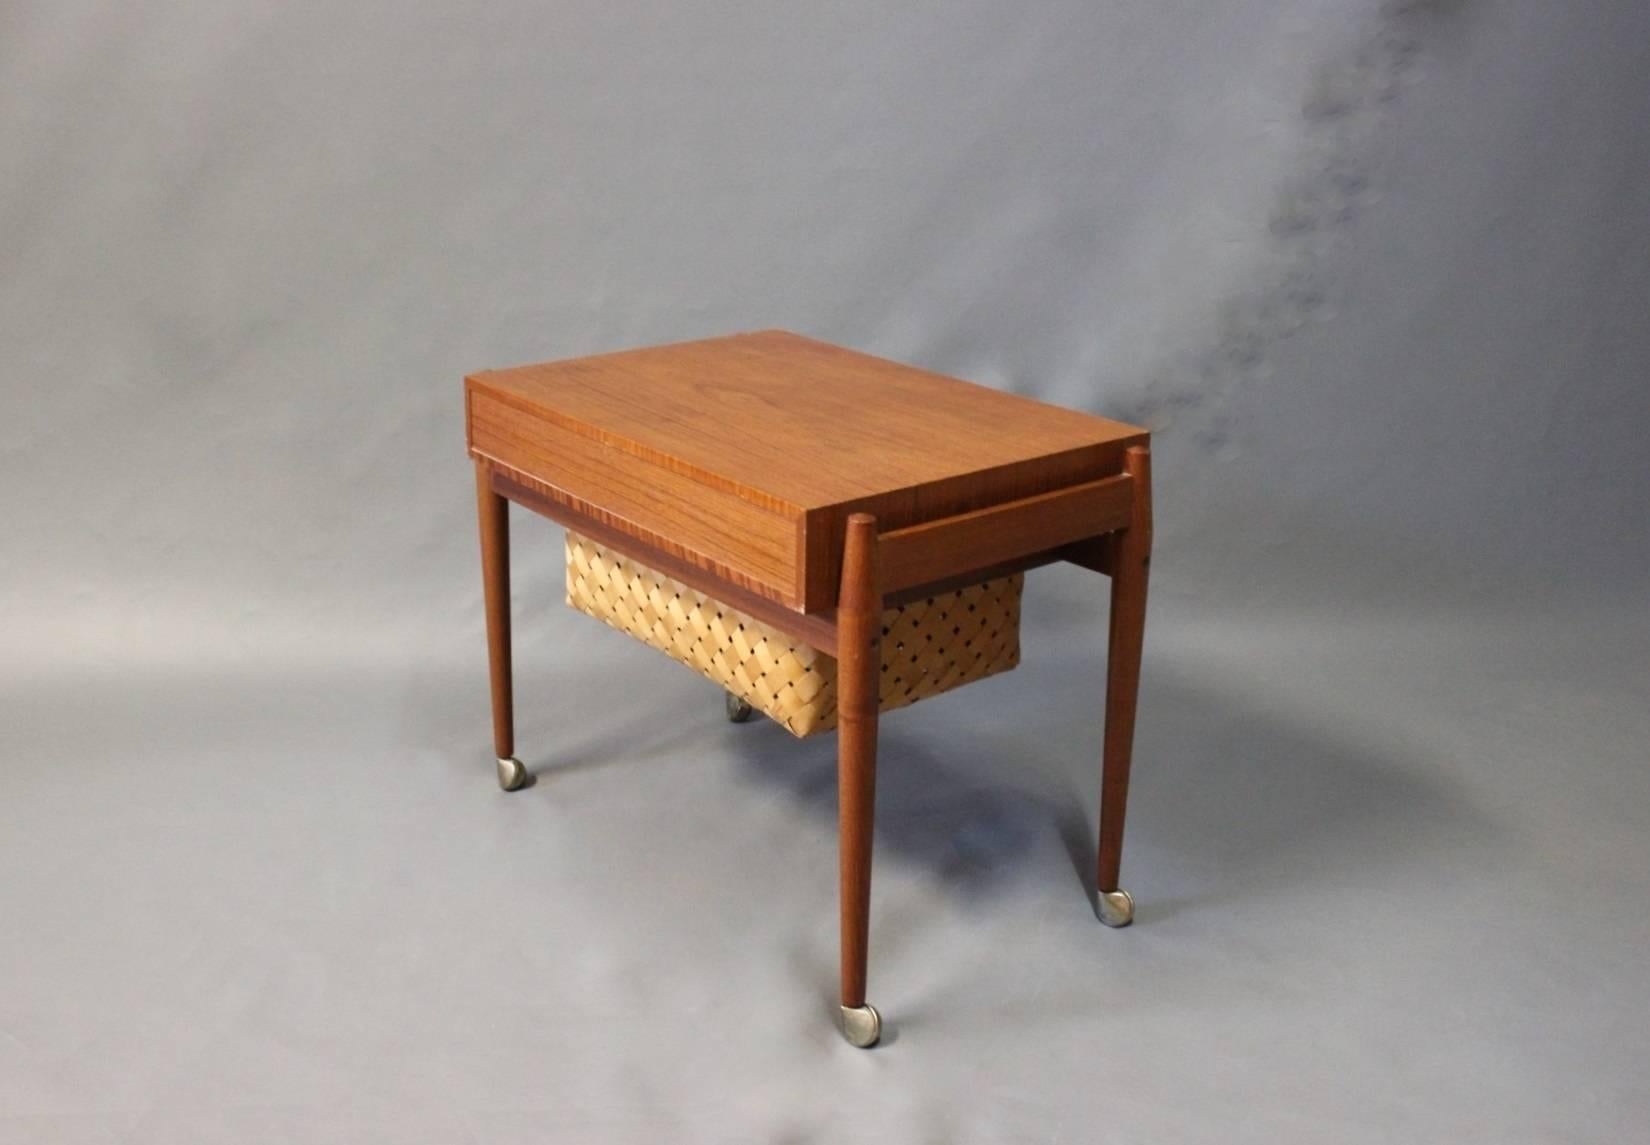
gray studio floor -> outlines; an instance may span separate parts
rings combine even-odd
[[[835,953],[833,740],[793,741],[771,724],[727,725],[711,686],[569,613],[544,614],[520,637],[521,744],[540,782],[511,797],[492,786],[479,649],[444,648],[394,669],[274,678],[250,671],[13,688],[5,701],[9,767],[0,815],[0,1134],[3,1142],[1026,1141],[1646,1141],[1650,852],[1643,628],[1513,613],[1214,617],[1168,601],[1153,620],[1125,880],[1140,902],[1138,925],[1120,933],[1097,925],[1084,889],[1095,804],[1100,627],[1065,624],[1060,575],[1033,584],[1021,670],[886,720],[873,924],[872,992],[891,1028],[875,1052],[849,1049],[829,1024]],[[589,668],[580,679],[553,670],[576,641]]]

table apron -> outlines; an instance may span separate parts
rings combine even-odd
[[[1112,572],[1112,534],[1126,525],[1133,480],[1126,474],[882,534],[878,539],[885,607],[896,607],[930,596],[1063,561],[1108,575]],[[514,478],[510,470],[489,463],[491,488],[501,496],[740,611],[833,657],[839,649],[836,609],[809,615],[731,582],[545,494]]]

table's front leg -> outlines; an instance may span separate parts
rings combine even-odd
[[[854,514],[848,520],[838,612],[838,721],[840,910],[841,942],[841,1017],[843,1034],[854,1046],[870,1047],[880,1039],[881,1021],[878,1011],[866,1001],[872,849],[880,687],[882,597],[878,581],[876,519],[866,514]]]
[[[1125,470],[1133,479],[1133,503],[1128,527],[1118,532],[1113,541],[1112,577],[1097,876],[1098,905],[1101,921],[1112,927],[1128,926],[1134,918],[1134,901],[1118,884],[1128,794],[1144,628],[1152,528],[1149,449],[1136,445],[1125,454]]]
[[[490,466],[479,460],[475,464],[485,613],[489,652],[491,697],[498,782],[506,792],[527,786],[531,778],[522,763],[514,757],[513,701],[509,552],[508,501],[492,488]]]

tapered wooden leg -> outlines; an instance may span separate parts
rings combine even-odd
[[[1150,454],[1146,447],[1130,447],[1125,456],[1125,471],[1133,477],[1134,499],[1129,526],[1117,534],[1113,542],[1112,578],[1097,877],[1100,920],[1111,926],[1127,926],[1133,919],[1133,898],[1118,885],[1126,813],[1145,618],[1152,533]]]
[[[841,934],[841,1013],[843,1034],[855,1046],[870,1047],[880,1038],[880,1014],[866,1002],[866,986],[879,700],[882,597],[879,585],[875,518],[855,513],[848,520],[838,611],[838,698],[840,918]]]
[[[493,490],[489,465],[476,462],[477,498],[486,624],[488,640],[494,740],[499,785],[508,792],[525,786],[529,778],[524,766],[514,756],[513,701],[510,599],[508,501]]]

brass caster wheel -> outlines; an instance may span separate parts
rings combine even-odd
[[[727,719],[734,723],[742,723],[747,721],[752,717],[754,710],[748,702],[730,692],[725,692],[725,708]]]
[[[513,792],[529,785],[532,778],[522,763],[514,757],[497,759],[497,774],[499,785],[505,792]]]
[[[877,1044],[880,1038],[881,1028],[880,1014],[873,1006],[866,1004],[858,1007],[840,1006],[841,1028],[844,1037],[852,1045],[859,1048],[869,1048]]]
[[[1134,914],[1134,901],[1127,891],[1119,889],[1112,891],[1101,891],[1098,896],[1099,918],[1104,925],[1115,928],[1127,927],[1132,923]]]

